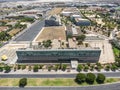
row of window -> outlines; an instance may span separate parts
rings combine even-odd
[[[55,51],[50,51],[52,52],[48,51],[45,52],[41,51],[18,51],[17,54],[19,56],[80,56],[78,57],[85,56],[99,56],[100,55],[100,51],[59,51],[61,52]]]

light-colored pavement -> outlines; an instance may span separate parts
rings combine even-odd
[[[100,57],[99,62],[104,64],[105,63],[111,63],[115,62],[114,54],[112,48],[111,44],[106,40],[102,40],[104,41],[91,41],[90,43],[91,47],[99,47],[101,49],[101,53]]]
[[[19,48],[24,48],[30,46],[27,44],[8,44],[4,46],[5,47],[0,48],[0,62],[2,62],[6,64],[15,64],[15,63],[17,59],[16,50]],[[2,61],[1,58],[2,55],[5,55],[9,58],[5,61]]]
[[[103,64],[107,63],[111,63],[115,62],[115,59],[114,54],[112,48],[112,46],[109,42],[109,37],[108,37],[104,35],[102,35],[92,31],[86,30],[87,33],[97,35],[98,37],[104,39],[102,40],[90,40],[88,41],[92,48],[93,47],[99,47],[101,49],[101,53],[100,57],[99,62]]]
[[[36,74],[38,73],[29,74],[31,73],[25,74],[18,74],[20,73],[16,74],[12,74],[8,73],[10,74],[4,73],[5,74],[0,74],[0,78],[24,78],[22,77],[27,78],[75,78],[77,73],[71,73],[73,74],[69,73],[52,73],[52,72],[48,74],[49,73],[45,74],[41,72],[42,73]],[[104,73],[106,72],[102,73],[107,77],[114,78],[120,78],[120,72],[111,72],[107,73],[109,72]],[[93,73],[96,75],[101,72],[96,72],[98,73]]]
[[[60,70],[56,71],[54,70],[48,71],[47,69],[41,70],[43,69],[38,70],[38,72],[34,72],[33,70],[29,71],[27,70],[29,69],[21,70],[22,69],[15,71],[12,69],[10,72],[6,73],[4,72],[6,71],[0,72],[0,75],[64,75],[62,76],[67,75],[69,76],[70,74],[73,75],[73,74],[76,75],[78,73],[80,73],[75,70],[72,70],[68,72],[67,70],[65,71]],[[109,75],[110,73],[111,78],[113,76],[114,77],[115,76],[120,77],[120,71],[119,70],[113,71],[106,71],[102,69],[100,72],[96,70],[92,71],[88,70],[88,72],[82,71],[80,72],[83,73],[91,73],[89,72],[94,73],[101,73],[108,74]]]

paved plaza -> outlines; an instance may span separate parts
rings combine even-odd
[[[91,41],[90,43],[91,47],[99,47],[101,49],[101,53],[100,57],[99,62],[104,64],[105,63],[111,63],[115,62],[114,54],[112,48],[111,44],[106,40],[102,40],[100,41]]]

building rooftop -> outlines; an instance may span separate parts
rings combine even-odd
[[[20,48],[16,51],[79,51],[82,50],[80,51],[84,50],[83,51],[96,50],[100,50],[100,48],[98,47],[90,48],[92,47],[87,47],[83,48],[70,48],[60,49],[62,48],[58,49],[40,49],[26,48]]]
[[[72,31],[73,35],[74,35],[78,34],[77,29],[72,27]]]

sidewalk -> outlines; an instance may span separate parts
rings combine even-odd
[[[16,70],[18,71],[11,70],[10,72],[6,73],[4,72],[6,71],[0,72],[0,74],[75,74],[79,73],[79,72],[75,71],[77,70],[71,70],[69,73],[66,69],[66,71],[58,70],[59,71],[51,70],[52,71],[44,70],[40,70],[37,72],[32,71],[34,70],[29,71],[25,69],[26,70]],[[90,71],[84,72],[86,71],[81,71],[80,73],[88,73],[92,72],[90,73],[109,73],[120,72],[120,71],[116,70],[117,71],[109,71],[101,70],[100,72],[95,70],[96,71]]]

